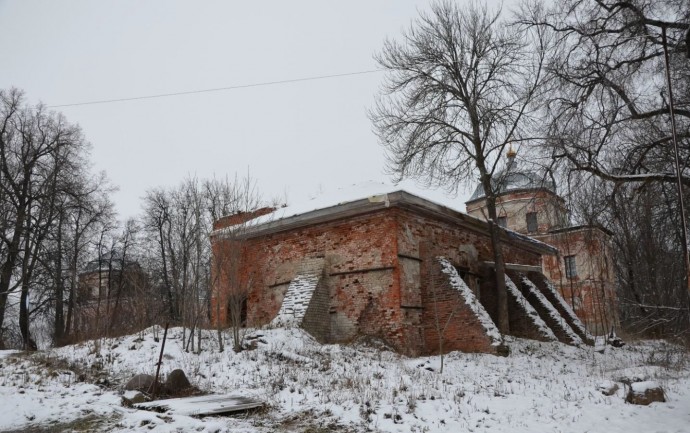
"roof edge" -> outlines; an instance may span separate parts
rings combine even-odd
[[[556,197],[560,200],[564,202],[564,199],[556,193],[548,188],[544,187],[536,187],[534,188],[528,188],[514,189],[503,192],[496,195],[497,198],[503,197],[515,193],[529,192],[538,191],[543,191],[547,192]],[[486,195],[480,197],[466,201],[465,205],[473,204],[481,201],[482,200],[486,200]]]
[[[488,222],[420,197],[403,190],[380,194],[311,211],[301,214],[264,222],[244,228],[239,238],[243,239],[272,234],[307,226],[330,222],[383,210],[393,207],[415,211],[456,224],[478,233],[490,235]],[[506,242],[515,242],[522,248],[538,254],[555,254],[556,248],[530,237],[508,230],[502,229],[502,240]],[[221,236],[227,232],[227,228],[215,230],[211,233],[212,237]]]
[[[610,230],[601,225],[597,224],[584,224],[580,225],[572,226],[550,230],[547,234],[554,234],[563,233],[571,231],[585,230],[588,229],[597,229],[610,236],[613,236],[614,233]]]

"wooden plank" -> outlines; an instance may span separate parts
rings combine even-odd
[[[132,405],[137,409],[170,412],[174,414],[193,416],[214,415],[234,412],[256,408],[263,406],[263,402],[249,397],[234,395],[207,395],[203,396],[188,397],[160,400]]]

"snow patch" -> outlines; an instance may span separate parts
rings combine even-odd
[[[370,181],[351,185],[327,193],[321,192],[310,197],[308,200],[277,209],[273,213],[257,218],[252,222],[256,225],[279,220],[311,212],[317,210],[328,208],[363,199],[368,199],[372,202],[380,202],[385,205],[387,202],[387,194],[401,189],[385,183]]]
[[[72,432],[73,428],[63,428],[63,423],[95,417],[99,423],[89,431],[138,432],[268,433],[278,431],[374,431],[384,433],[434,432],[449,433],[472,431],[479,433],[515,432],[624,433],[639,431],[685,432],[690,424],[690,370],[685,352],[679,347],[660,341],[635,341],[625,348],[603,354],[557,342],[550,343],[505,336],[512,353],[507,358],[486,354],[451,352],[444,357],[444,373],[439,373],[439,357],[408,358],[395,353],[354,345],[321,345],[299,328],[261,330],[265,345],[237,353],[231,350],[219,351],[217,330],[202,330],[202,353],[185,352],[182,328],[169,329],[161,375],[181,367],[195,385],[213,394],[236,393],[267,402],[268,410],[243,417],[206,417],[199,419],[177,414],[157,414],[120,406],[119,387],[137,372],[154,373],[160,350],[162,330],[157,326],[129,336],[101,339],[19,357],[2,358],[0,373],[0,430],[25,431],[38,428]],[[642,407],[626,404],[624,398],[611,398],[593,390],[598,382],[641,368],[663,385],[672,404]],[[89,372],[97,364],[112,386],[99,387],[52,374],[41,359]],[[317,368],[282,358],[288,353],[318,362]],[[678,368],[656,366],[659,355]],[[223,330],[222,337],[228,343],[232,336]]]
[[[290,283],[277,316],[271,321],[271,325],[277,327],[295,327],[301,325],[316,288],[320,280],[325,262],[324,258],[309,258],[302,261],[298,274]]]
[[[288,359],[297,363],[310,364],[317,366],[319,365],[312,359],[289,351],[283,350],[277,354],[284,359]]]
[[[255,218],[247,224],[252,227],[285,219],[319,210],[333,207],[352,202],[366,199],[373,203],[380,203],[384,206],[389,206],[388,194],[400,191],[413,195],[433,203],[461,212],[453,207],[456,201],[454,197],[440,190],[427,189],[408,181],[404,181],[394,185],[377,181],[366,181],[326,191],[322,190],[303,199],[282,207],[277,208],[274,212]],[[217,235],[232,232],[232,228],[224,228],[213,231]]]
[[[640,395],[644,395],[648,390],[660,388],[659,384],[655,381],[645,381],[641,382],[630,383],[631,389],[633,393]]]

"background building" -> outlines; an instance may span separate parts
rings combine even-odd
[[[554,180],[535,171],[520,170],[515,162],[515,154],[512,150],[508,154],[509,162],[506,170],[497,174],[495,182],[498,191],[497,204],[498,223],[507,229],[530,236],[556,248],[558,253],[541,256],[544,275],[552,282],[592,333],[603,334],[618,324],[615,278],[610,243],[611,232],[599,226],[570,225],[565,201],[557,193]],[[465,206],[468,215],[487,220],[486,201],[483,187],[479,185]]]
[[[113,253],[91,261],[79,275],[79,282],[75,308],[74,333],[77,339],[81,339],[105,336],[120,335],[142,329],[153,324],[158,320],[162,302],[152,287],[149,277],[137,262],[122,259],[121,255]]]

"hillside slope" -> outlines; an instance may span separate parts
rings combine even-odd
[[[508,340],[512,353],[507,359],[491,355],[452,353],[445,357],[444,373],[437,372],[439,357],[404,358],[372,342],[349,345],[320,345],[302,331],[277,329],[252,332],[257,348],[239,353],[217,351],[214,332],[205,333],[201,355],[183,351],[181,328],[170,330],[161,372],[165,374],[181,367],[196,386],[213,393],[239,393],[266,401],[268,407],[260,412],[236,417],[195,418],[134,410],[120,406],[120,387],[135,373],[154,373],[161,343],[154,341],[154,328],[132,336],[89,342],[29,355],[0,351],[0,431],[192,431],[215,432],[329,431],[434,432],[592,432],[627,433],[635,431],[685,432],[690,424],[690,370],[684,350],[661,341],[644,341],[600,354],[592,349],[518,339]],[[613,396],[604,396],[596,387],[605,380],[620,381],[624,379],[654,379],[665,388],[668,401],[644,407],[625,404],[623,387]]]

